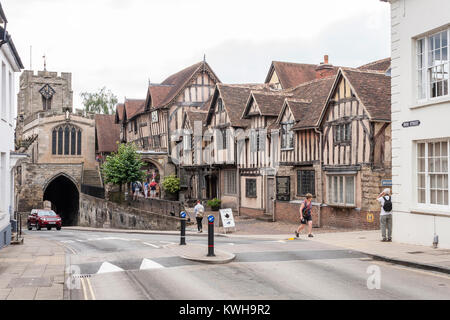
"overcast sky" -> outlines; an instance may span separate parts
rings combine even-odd
[[[320,63],[325,53],[329,55],[330,64],[355,67],[371,61],[388,57],[390,53],[390,12],[389,4],[375,0],[222,0],[78,0],[1,0],[2,5],[9,22],[8,27],[26,69],[30,69],[30,46],[32,46],[32,69],[43,70],[43,53],[47,56],[47,70],[72,72],[75,109],[81,107],[80,93],[84,91],[93,92],[104,86],[112,90],[121,101],[124,97],[145,99],[148,79],[155,83],[163,81],[169,75],[202,60],[205,53],[208,62],[223,83],[262,83],[272,60],[306,63]]]

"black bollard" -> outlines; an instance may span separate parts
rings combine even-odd
[[[206,256],[215,256],[214,251],[214,216],[210,215],[209,217],[208,215],[208,255]]]
[[[180,241],[180,245],[186,245],[185,237],[186,227],[186,221],[185,216],[186,218],[186,214],[185,212],[181,212],[180,217],[181,215],[181,232]]]

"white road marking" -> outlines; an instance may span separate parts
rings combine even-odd
[[[96,300],[95,294],[94,294],[92,286],[89,278],[86,278],[86,283],[87,281],[88,286],[92,299],[92,300]]]
[[[88,300],[86,289],[86,286],[83,278],[81,278],[82,289],[83,291],[84,299],[87,300]]]
[[[144,258],[141,264],[140,269],[140,270],[157,269],[164,268],[163,266],[159,264],[152,260]]]
[[[160,241],[160,243],[174,244],[176,244],[174,242]]]
[[[150,243],[144,242],[143,243],[143,244],[154,247],[154,248],[158,248],[159,250],[160,247],[156,245]]]
[[[97,273],[98,274],[114,272],[119,272],[124,271],[123,269],[108,262],[104,262],[99,269]]]
[[[63,241],[59,241],[62,243],[73,243],[76,241],[72,240],[67,240]]]
[[[232,243],[228,243],[228,245],[234,246],[236,244]]]

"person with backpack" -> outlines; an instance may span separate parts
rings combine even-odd
[[[380,222],[382,237],[382,242],[392,242],[392,199],[390,195],[390,189],[386,188],[377,198],[381,205],[380,218]],[[385,235],[387,230],[387,236]]]
[[[198,200],[196,206],[194,207],[194,211],[196,218],[198,230],[198,233],[202,233],[202,223],[204,210],[205,210],[203,205],[202,205],[200,200]]]
[[[306,224],[308,224],[308,237],[313,237],[312,232],[312,217],[311,213],[312,207],[312,196],[309,192],[306,196],[306,198],[302,203],[300,207],[300,215],[301,223],[297,230],[295,232],[297,238],[298,238],[301,231],[302,231]]]

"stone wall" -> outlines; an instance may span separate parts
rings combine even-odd
[[[132,229],[141,230],[177,230],[180,226],[180,219],[176,217],[145,211],[124,205],[120,205],[113,202],[83,194],[80,194],[80,212],[79,225],[83,226],[99,228]]]
[[[380,210],[374,211],[365,211],[357,209],[353,209],[339,208],[327,206],[322,206],[320,214],[321,222],[321,226],[326,227],[332,227],[350,229],[376,230],[380,228]]]
[[[43,208],[43,198],[45,189],[49,182],[59,175],[64,175],[73,181],[79,190],[81,184],[82,168],[82,164],[42,164],[22,163],[20,170],[16,170],[15,183],[16,181],[16,194],[18,197],[17,211],[22,212],[27,212],[35,208]]]

